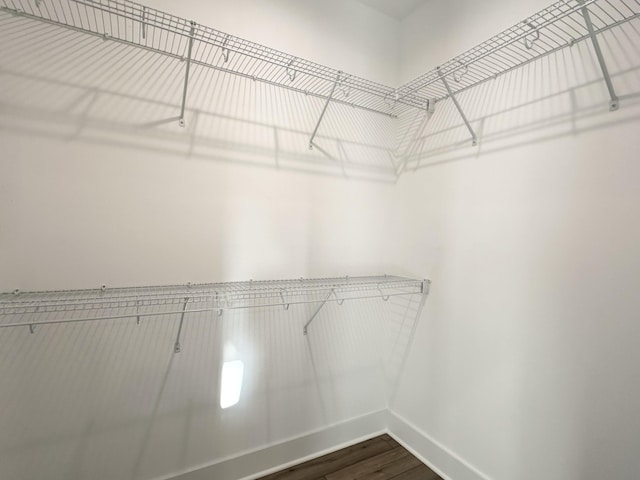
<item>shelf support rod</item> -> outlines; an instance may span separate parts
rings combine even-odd
[[[599,63],[610,97],[609,106],[609,111],[616,111],[619,107],[619,100],[616,94],[599,42],[593,26],[588,8],[585,4],[585,0],[577,0],[581,7],[581,11]]]
[[[180,353],[181,351],[180,339],[185,313],[189,299],[189,297],[185,297],[184,299],[184,303],[181,315],[181,317],[177,334],[176,341],[174,345],[174,353]]]
[[[30,334],[34,334],[35,332],[36,325],[32,324],[29,324],[29,328]],[[39,307],[36,307],[35,310],[36,314],[39,309]]]
[[[337,75],[329,95],[326,99],[326,101],[309,141],[309,150],[312,150],[314,146],[313,142],[316,136],[321,123],[334,94],[336,87],[340,83],[340,79],[342,72],[340,71]]]
[[[311,323],[316,317],[334,292],[333,288],[320,305],[304,326],[303,329],[303,334],[306,335],[308,334],[308,327]]]
[[[472,137],[472,145],[475,146],[477,145],[477,137],[465,114],[452,91],[446,79],[446,76],[442,74],[438,66],[438,74],[448,93],[464,122]]]
[[[187,57],[186,59],[185,76],[183,90],[181,110],[179,120],[179,127],[185,127],[185,122],[184,118],[186,103],[187,96],[189,75],[190,69],[192,50],[194,38],[195,31],[195,27],[196,23],[193,21],[191,21],[190,37],[189,37]]]
[[[146,40],[146,31],[147,11],[147,7],[143,5],[142,9],[141,20],[141,30],[142,38]]]

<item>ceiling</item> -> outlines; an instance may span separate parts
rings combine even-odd
[[[403,19],[413,12],[421,5],[427,2],[429,0],[358,0],[362,3],[382,13],[395,18],[399,20]]]

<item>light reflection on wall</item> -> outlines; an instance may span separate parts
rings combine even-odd
[[[220,407],[223,409],[233,406],[239,402],[242,389],[244,370],[244,361],[237,359],[238,353],[234,346],[229,343],[225,347],[225,361],[222,367],[220,393]]]

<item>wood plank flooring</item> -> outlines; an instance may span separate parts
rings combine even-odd
[[[385,434],[343,449],[269,475],[258,480],[408,480],[442,480],[441,478],[400,445],[390,436]]]

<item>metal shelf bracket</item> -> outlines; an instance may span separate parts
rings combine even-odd
[[[612,111],[618,110],[619,106],[619,100],[617,96],[601,49],[596,35],[588,8],[584,0],[577,0],[581,7],[581,11],[593,46],[607,87],[610,97],[609,106],[609,110]]]
[[[472,137],[472,145],[475,146],[477,145],[477,137],[465,114],[457,100],[448,83],[446,79],[446,76],[442,74],[439,66],[438,68],[438,74],[450,97],[463,120]]]
[[[180,353],[181,351],[180,339],[185,313],[189,299],[189,297],[185,297],[179,325],[175,344],[174,345],[174,353]]]
[[[316,136],[321,123],[323,118],[332,99],[337,86],[340,82],[342,73],[341,70],[337,75],[329,95],[327,98],[316,125],[311,136],[309,140],[309,145],[308,143],[309,150],[313,150],[314,144],[313,142]]]
[[[430,291],[431,281],[427,279],[426,279],[422,281],[421,293],[427,297]]]
[[[321,304],[318,307],[314,313],[303,327],[303,334],[306,335],[308,334],[308,327],[311,323],[316,317],[330,298],[332,294],[335,294],[334,290],[332,289]]]
[[[188,87],[189,76],[191,60],[192,51],[194,39],[196,22],[191,21],[190,36],[189,36],[187,57],[186,58],[185,75],[183,91],[182,100],[181,110],[179,120],[179,127],[185,127],[185,122],[184,118],[186,103]]]
[[[140,310],[140,300],[136,300],[136,315],[137,313],[136,320],[136,324],[139,325],[140,325],[141,322],[139,308]]]
[[[146,39],[147,21],[147,10],[148,10],[146,6],[143,6],[142,9],[140,27],[141,25],[141,33],[142,39]]]

